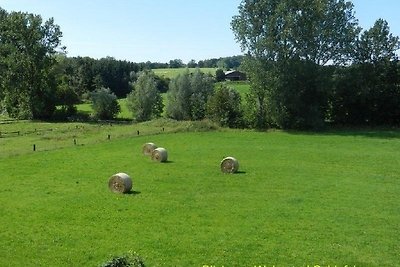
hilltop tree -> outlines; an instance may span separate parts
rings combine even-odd
[[[151,71],[143,71],[138,74],[137,80],[134,84],[134,90],[128,95],[127,100],[127,104],[128,108],[132,113],[135,120],[139,122],[149,120],[160,117],[162,113],[164,105],[163,104],[161,95],[157,87],[157,83],[155,74]]]
[[[54,24],[53,18],[43,22],[41,16],[27,13],[17,12],[8,13],[0,8],[0,66],[1,70],[0,75],[1,82],[0,87],[0,95],[3,105],[11,117],[20,118],[49,118],[55,110],[55,93],[57,85],[52,67],[56,64],[54,55],[59,51],[56,49],[64,49],[60,47],[62,34],[58,25]]]

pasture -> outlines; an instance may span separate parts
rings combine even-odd
[[[97,266],[115,256],[134,250],[143,258],[147,266],[316,266],[395,266],[399,263],[400,185],[400,131],[338,131],[319,133],[285,132],[277,131],[260,132],[219,129],[205,122],[179,122],[160,120],[149,123],[118,125],[72,124],[37,124],[30,122],[0,124],[2,132],[20,129],[20,135],[3,135],[0,139],[0,211],[0,266]],[[127,172],[134,180],[132,193],[123,195],[110,192],[107,185],[108,178],[118,172]],[[141,153],[142,144],[153,142],[169,151],[169,161],[165,163],[153,162]],[[219,163],[224,156],[233,156],[240,161],[239,174],[221,174]],[[36,152],[31,150],[31,143],[43,141]],[[80,142],[75,146],[71,140],[74,135]],[[40,127],[43,131],[30,131]],[[111,133],[111,140],[105,137]]]
[[[153,69],[153,72],[157,75],[161,77],[167,78],[171,79],[176,77],[178,75],[185,72],[188,69],[190,73],[192,73],[197,69],[195,68],[164,68],[162,69]],[[208,73],[212,75],[213,76],[215,76],[216,68],[200,68],[200,70],[204,73]]]

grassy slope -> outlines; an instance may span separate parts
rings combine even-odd
[[[171,79],[176,77],[177,75],[182,73],[186,71],[187,68],[175,68],[169,69],[171,68],[167,68],[163,69],[153,69],[154,73],[159,76],[162,76],[166,78],[170,78]],[[209,73],[215,76],[215,73],[216,69],[214,68],[200,68],[201,71],[205,73]],[[189,72],[192,73],[197,69],[195,68],[189,68]]]
[[[109,256],[135,250],[144,257],[148,266],[198,266],[206,265],[244,266],[264,265],[294,266],[319,265],[393,266],[398,264],[400,212],[398,202],[400,188],[398,167],[400,163],[400,134],[376,133],[369,134],[340,132],[333,134],[311,134],[277,132],[261,133],[246,131],[176,133],[122,137],[98,144],[94,143],[57,150],[0,158],[1,177],[0,182],[1,224],[0,239],[0,266],[93,266],[107,260]],[[108,191],[107,182],[111,175],[122,171],[132,175],[135,193],[126,195],[116,195]],[[168,149],[170,163],[158,164],[141,155],[141,145],[149,140]],[[219,169],[219,163],[223,156],[232,155],[239,160],[241,173],[225,176]]]

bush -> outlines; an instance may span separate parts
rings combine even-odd
[[[241,106],[241,97],[239,93],[235,90],[226,86],[224,83],[215,92],[210,98],[207,104],[207,117],[213,121],[224,127],[239,128],[243,126],[243,114]]]
[[[94,112],[93,116],[96,118],[101,119],[113,119],[120,111],[120,106],[117,100],[117,98],[115,94],[111,92],[109,88],[105,88],[103,87],[99,89],[98,89],[91,94],[92,106]]]
[[[120,256],[117,256],[108,261],[100,266],[101,267],[145,267],[145,265],[143,259],[135,252],[129,252],[128,254]]]
[[[216,81],[218,82],[225,81],[225,74],[223,70],[221,69],[217,69],[216,72]]]

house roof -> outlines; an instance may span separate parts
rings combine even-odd
[[[224,72],[226,76],[227,75],[234,73],[240,73],[240,72],[236,70],[232,70],[230,71],[226,71]]]

